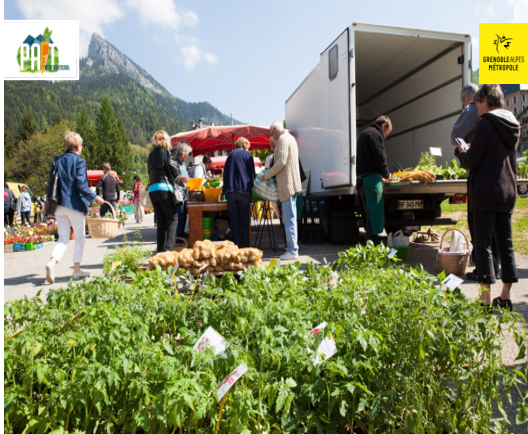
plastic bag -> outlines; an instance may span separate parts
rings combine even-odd
[[[278,189],[275,177],[265,182],[261,179],[265,174],[265,169],[259,173],[258,177],[254,180],[254,190],[255,194],[265,200],[273,202],[278,202]]]
[[[388,236],[387,243],[389,247],[397,247],[408,246],[409,244],[409,237],[405,236],[401,230],[400,230],[394,234],[390,233]]]
[[[460,252],[458,253],[464,252],[467,250],[466,243],[464,239],[463,235],[456,231],[453,231],[449,249],[449,252],[455,253],[456,252]]]

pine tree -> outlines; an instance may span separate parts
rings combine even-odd
[[[133,157],[130,143],[128,139],[124,125],[124,124],[120,118],[118,121],[118,129],[120,142],[119,147],[116,147],[116,151],[114,155],[116,166],[120,169],[119,176],[122,176],[123,181],[123,189],[129,189],[132,187],[133,169]]]
[[[96,119],[96,142],[97,144],[95,154],[92,158],[92,161],[97,167],[102,168],[103,163],[108,162],[113,166],[113,157],[115,154],[115,148],[118,147],[120,142],[116,119],[109,99],[105,94],[103,101]]]
[[[77,131],[83,139],[83,152],[82,157],[85,159],[88,169],[101,169],[94,160],[96,155],[97,137],[94,125],[90,122],[84,104],[81,108],[81,112],[77,120]]]
[[[29,109],[23,114],[19,128],[19,140],[25,141],[31,137],[37,130],[37,128],[33,116],[31,109]]]

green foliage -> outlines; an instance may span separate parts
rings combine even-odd
[[[112,265],[115,262],[121,262],[116,271],[122,274],[130,272],[137,273],[140,267],[144,264],[145,260],[152,256],[152,252],[143,248],[141,242],[141,233],[137,232],[134,236],[135,240],[133,242],[129,242],[125,234],[122,246],[116,246],[115,251],[110,254],[106,254],[103,260],[103,272],[108,275],[113,274]]]
[[[4,304],[4,431],[79,432],[181,432],[214,433],[219,422],[219,433],[342,433],[347,426],[358,426],[365,432],[428,432],[489,433],[492,403],[502,410],[502,397],[527,380],[521,370],[506,370],[501,364],[501,341],[506,330],[512,330],[522,359],[526,350],[526,332],[515,324],[522,316],[506,312],[491,317],[457,291],[447,294],[434,285],[435,278],[420,268],[399,268],[386,260],[388,248],[367,246],[343,252],[335,267],[307,265],[305,273],[292,264],[281,268],[250,269],[237,280],[230,274],[219,280],[200,278],[192,303],[189,296],[196,281],[187,275],[176,277],[176,288],[166,272],[129,273],[134,283],[116,282],[114,276],[100,276],[48,293],[46,305],[37,297]],[[209,325],[229,340],[226,357],[214,356],[213,351],[197,352],[192,348]],[[220,382],[239,364],[246,363],[249,371],[229,390],[220,422],[216,391]],[[335,338],[338,354],[314,367],[314,354],[324,336]],[[308,332],[324,320],[329,326],[313,339]],[[528,408],[525,401],[519,404],[518,420],[525,419]],[[8,337],[23,328],[24,332]]]
[[[478,85],[479,85],[479,69],[475,70],[477,71],[472,71],[472,82]]]
[[[37,131],[37,127],[35,124],[33,117],[32,110],[30,109],[23,114],[18,130],[19,140],[27,140],[33,136]]]
[[[44,133],[37,132],[27,139],[18,143],[17,151],[4,161],[4,172],[9,175],[9,181],[19,182],[23,182],[27,184],[34,195],[41,195],[46,193],[47,184],[51,167],[54,157],[62,155],[65,151],[64,138],[66,129],[75,130],[75,124],[67,121],[62,122],[50,128]]]

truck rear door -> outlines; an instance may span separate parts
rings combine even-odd
[[[320,61],[321,73],[321,128],[322,160],[321,185],[324,189],[347,186],[351,184],[351,140],[350,117],[350,96],[349,85],[350,81],[349,66],[349,31],[347,28],[321,55]],[[311,183],[315,183],[319,180],[313,179]]]

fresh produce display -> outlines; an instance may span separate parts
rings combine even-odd
[[[221,184],[221,181],[219,180],[215,180],[211,181],[207,181],[204,186],[204,188],[219,188]]]
[[[38,244],[55,240],[58,236],[58,229],[54,221],[51,221],[47,223],[34,224],[30,226],[19,226],[15,227],[14,234],[6,234],[4,240],[4,245],[7,245],[19,243],[25,243]]]
[[[150,259],[148,268],[153,271],[158,266],[164,270],[171,266],[178,264],[179,267],[190,271],[194,275],[198,274],[201,270],[209,272],[241,271],[251,267],[261,268],[263,264],[261,259],[264,253],[261,250],[254,248],[239,249],[235,244],[229,241],[225,241],[222,245],[217,245],[209,240],[205,240],[196,242],[193,249],[183,249],[179,252],[163,252],[159,253]]]
[[[145,250],[140,242],[142,239],[139,227],[134,234],[134,240],[130,243],[126,234],[123,235],[123,244],[120,246],[116,246],[114,251],[110,254],[106,254],[103,259],[103,272],[108,273],[112,272],[112,266],[117,263],[119,268],[119,273],[138,272],[143,265],[147,258],[151,258],[152,252],[149,250]]]
[[[130,273],[134,283],[116,282],[113,276],[99,276],[49,292],[45,304],[37,297],[5,303],[4,312],[4,431],[15,432],[288,433],[329,433],[360,432],[490,433],[492,405],[502,411],[502,400],[507,400],[515,389],[518,424],[528,420],[526,389],[525,368],[505,369],[501,361],[502,333],[509,329],[519,346],[518,359],[525,357],[527,338],[520,315],[506,311],[494,316],[481,311],[478,301],[469,301],[460,291],[446,292],[421,268],[401,268],[387,258],[388,247],[371,245],[343,251],[334,267],[308,265],[303,273],[297,266],[250,268],[237,281],[231,273],[219,279],[181,275],[169,280],[169,271]],[[221,353],[206,344],[194,349],[210,326],[227,342]],[[228,375],[241,366],[244,372],[220,402],[216,393]],[[317,356],[323,342],[335,344],[336,353],[329,358]],[[502,426],[515,422],[503,415],[492,432],[503,432]]]
[[[460,166],[456,159],[446,162],[445,167],[437,166],[435,162],[435,157],[428,152],[423,152],[417,165],[414,169],[410,168],[404,169],[398,166],[396,172],[392,173],[392,177],[394,181],[410,181],[415,180],[422,181],[426,183],[434,182],[435,179],[431,179],[431,172],[438,179],[440,174],[444,180],[459,179],[467,179],[467,173],[465,169]]]

